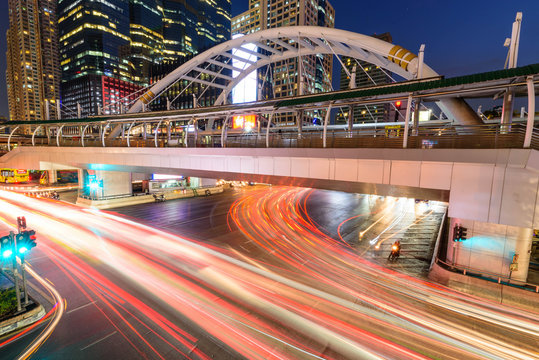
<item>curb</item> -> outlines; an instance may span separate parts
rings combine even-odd
[[[148,203],[154,203],[155,201],[154,196],[150,194],[148,195],[131,196],[107,200],[90,200],[82,198],[77,198],[76,205],[80,206],[91,207],[99,209],[107,209],[127,206]],[[205,196],[223,192],[223,187],[213,187],[211,188],[187,189],[186,188],[185,193],[179,191],[163,192],[165,199],[169,200],[185,198],[190,198],[198,196]]]
[[[38,321],[45,316],[45,310],[41,304],[35,308],[29,311],[6,320],[0,323],[0,336],[1,336],[32,324]]]

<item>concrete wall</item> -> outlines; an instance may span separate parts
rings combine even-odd
[[[447,253],[448,262],[465,267],[479,270],[486,276],[500,276],[510,278],[510,265],[515,254],[519,255],[518,259],[519,269],[511,274],[512,279],[526,282],[531,249],[533,232],[531,229],[456,218],[451,218]],[[467,228],[467,240],[459,242],[452,242],[452,235],[455,224],[459,224]]]
[[[111,171],[168,173],[207,178],[241,179],[269,183],[319,187],[349,191],[398,196],[421,197],[449,201],[449,216],[482,222],[487,222],[527,228],[539,228],[539,151],[526,149],[471,150],[455,149],[314,149],[258,148],[252,149],[226,148],[103,148],[20,147],[1,157],[2,166],[39,169],[43,161],[71,166]]]
[[[110,196],[132,194],[132,188],[131,173],[112,171],[105,171],[98,170],[96,173],[96,179],[103,179],[103,196],[105,197]]]

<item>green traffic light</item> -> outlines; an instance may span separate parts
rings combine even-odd
[[[5,259],[10,258],[12,255],[12,250],[8,249],[6,250],[2,253],[2,257]]]
[[[18,250],[20,254],[23,254],[29,250],[24,246],[23,246],[18,249]]]

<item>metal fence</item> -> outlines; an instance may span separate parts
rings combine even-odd
[[[423,126],[410,130],[407,142],[407,148],[418,149],[452,148],[459,149],[488,149],[523,148],[526,129],[526,124],[518,123],[510,125],[491,124],[467,126],[463,125],[453,125]],[[209,132],[199,131],[198,134],[174,134],[158,133],[156,140],[153,133],[143,137],[131,137],[128,142],[126,136],[109,139],[98,133],[85,134],[84,147],[223,147],[221,133],[216,131]],[[276,148],[324,148],[324,134],[322,129],[298,132],[296,128],[271,128],[266,140],[266,132],[247,132],[239,134],[230,134],[225,137],[225,147],[257,148],[271,147]],[[359,129],[351,131],[343,129],[327,131],[325,145],[329,148],[403,148],[404,129],[397,127],[383,128]],[[34,136],[33,143],[37,146],[50,146],[79,147],[83,146],[81,136],[76,133],[59,136]],[[32,146],[32,137],[28,135],[19,135],[15,134],[11,140],[10,150],[17,146]],[[534,128],[530,148],[539,150],[539,128]],[[0,146],[0,152],[8,152],[7,145],[4,141]]]

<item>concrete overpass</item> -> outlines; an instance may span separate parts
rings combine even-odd
[[[84,148],[48,147],[19,147],[0,158],[0,167],[50,170],[65,168],[93,169],[105,183],[106,195],[124,194],[130,190],[130,172],[179,174],[189,176],[246,180],[276,184],[294,185],[372,194],[410,197],[448,201],[451,226],[458,223],[468,228],[469,241],[461,243],[456,263],[472,265],[490,272],[508,275],[510,262],[515,253],[519,254],[522,270],[512,278],[525,281],[527,273],[523,265],[528,263],[533,229],[539,229],[539,151],[531,149],[293,149],[275,148],[266,149],[238,148],[92,148],[91,152]]]

